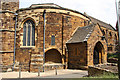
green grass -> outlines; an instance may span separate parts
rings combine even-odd
[[[109,73],[105,73],[103,74],[98,76],[88,77],[91,78],[118,78],[118,75]]]
[[[87,77],[78,78],[74,78],[62,79],[63,80],[119,80],[118,77],[118,75],[110,73],[103,73],[105,74],[100,74],[102,75],[91,77],[93,76]]]
[[[118,58],[118,54],[116,53],[114,54],[108,54],[107,57],[109,59],[114,58]]]

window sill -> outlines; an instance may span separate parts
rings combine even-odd
[[[35,48],[35,46],[20,46],[20,48]]]

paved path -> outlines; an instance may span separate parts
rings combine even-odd
[[[41,72],[39,77],[38,77],[38,73],[32,73],[26,72],[22,72],[21,77],[22,78],[30,78],[28,79],[32,78],[78,78],[88,75],[88,72],[84,70],[78,70],[64,69],[60,69],[62,70],[57,70],[57,75],[54,74],[56,74],[55,71],[55,70],[48,71],[42,72]],[[5,72],[7,73],[2,73],[2,78],[19,78],[19,72]]]
[[[72,73],[61,75],[48,76],[42,77],[40,78],[80,78],[87,75],[87,72],[79,72],[77,73]]]

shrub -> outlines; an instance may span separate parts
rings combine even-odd
[[[109,59],[114,58],[118,58],[118,53],[113,53],[115,54],[107,54],[107,58]]]

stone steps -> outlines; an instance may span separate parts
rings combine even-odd
[[[44,60],[42,59],[31,59],[31,62],[37,61],[41,61],[40,62]]]
[[[37,54],[33,54],[35,55],[31,55],[31,57],[43,57],[43,55]]]
[[[37,63],[31,62],[31,65],[42,65],[44,63]]]
[[[39,54],[31,54],[31,58],[30,69],[31,72],[37,72],[39,67],[43,65],[43,55]]]

